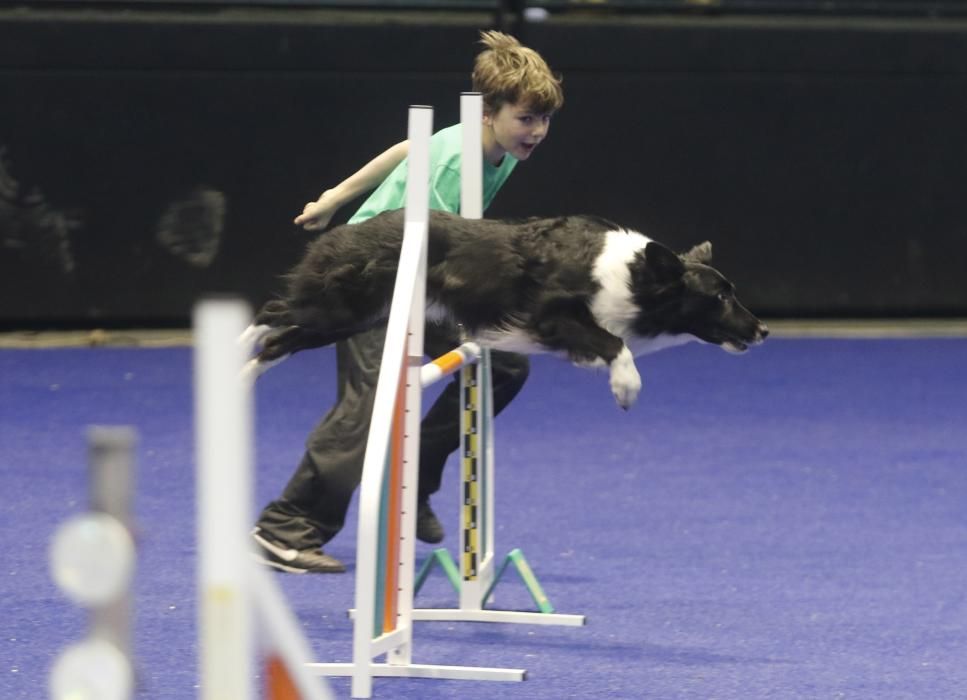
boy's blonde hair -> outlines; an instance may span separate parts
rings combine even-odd
[[[564,104],[561,76],[555,76],[539,53],[521,44],[516,38],[497,31],[481,32],[481,43],[486,47],[476,58],[472,77],[473,89],[482,93],[485,114],[495,114],[505,104],[520,104],[537,113],[554,113]]]

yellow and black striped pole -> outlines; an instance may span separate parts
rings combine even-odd
[[[480,521],[481,493],[479,487],[479,482],[481,463],[481,446],[478,433],[478,409],[479,405],[477,373],[477,365],[467,365],[461,371],[462,404],[461,421],[462,447],[462,508],[461,517],[463,545],[461,568],[464,582],[477,580],[480,552]]]

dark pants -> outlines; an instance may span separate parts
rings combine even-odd
[[[299,551],[322,546],[342,529],[351,498],[361,479],[365,450],[386,329],[378,329],[360,334],[337,344],[339,394],[337,404],[314,429],[307,440],[307,448],[298,467],[279,499],[272,501],[261,513],[257,525],[271,537]],[[456,376],[444,389],[423,420],[421,429],[418,497],[422,500],[439,490],[446,459],[459,445],[459,383]],[[529,373],[529,363],[526,356],[494,350],[491,354],[494,414],[499,413],[521,389]],[[427,325],[424,342],[426,354],[435,358],[454,348],[460,343],[436,327]]]

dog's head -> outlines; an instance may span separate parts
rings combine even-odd
[[[735,286],[711,265],[712,249],[710,242],[702,243],[680,256],[657,242],[650,242],[632,263],[632,291],[638,305],[642,310],[636,331],[644,335],[662,333],[691,335],[703,341],[718,345],[731,352],[742,353],[751,346],[762,342],[768,336],[768,328],[739,302],[735,295]]]

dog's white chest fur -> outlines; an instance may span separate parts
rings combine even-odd
[[[629,264],[637,253],[646,247],[650,239],[640,233],[623,231],[610,231],[605,234],[604,248],[595,261],[592,270],[592,276],[601,286],[601,290],[592,298],[591,310],[598,323],[609,332],[622,338],[628,338],[631,324],[639,310],[631,295]]]
[[[592,269],[592,277],[600,284],[601,288],[591,301],[591,310],[597,323],[607,331],[623,339],[635,357],[696,340],[693,335],[664,335],[648,338],[634,336],[632,324],[640,310],[632,295],[629,265],[637,253],[643,250],[651,239],[638,232],[619,230],[606,232],[604,248],[596,259]]]
[[[532,335],[524,329],[517,327],[512,328],[481,330],[473,339],[483,346],[489,347],[503,351],[525,354],[536,354],[547,353],[548,349],[539,344]]]

